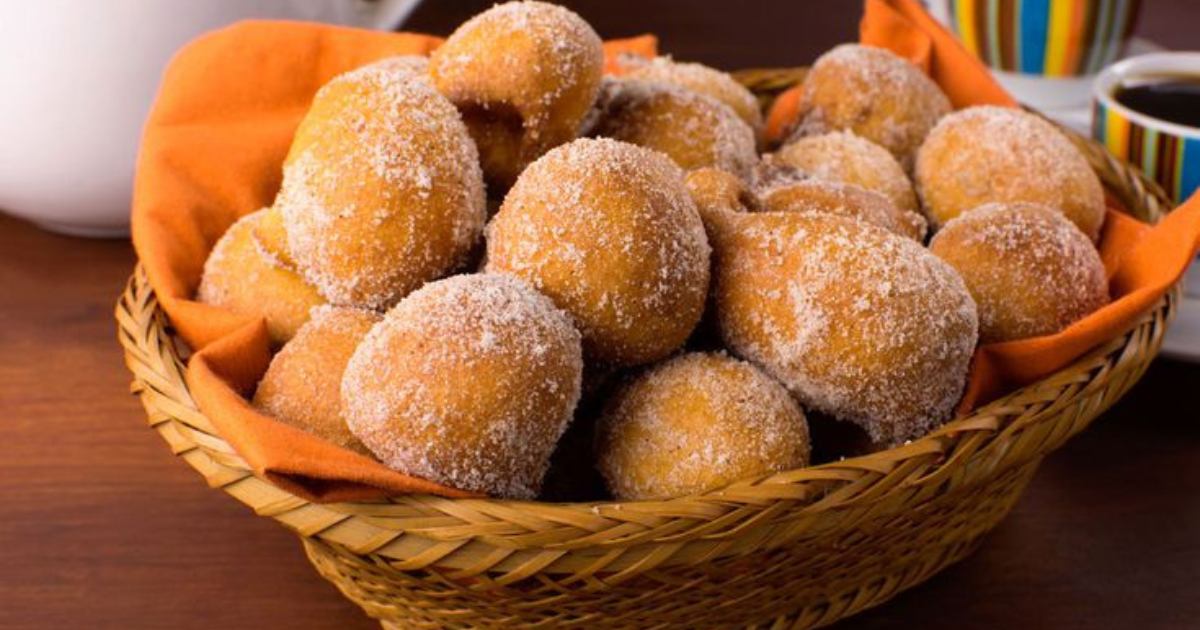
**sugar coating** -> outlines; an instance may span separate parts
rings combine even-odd
[[[818,135],[795,138],[765,160],[775,160],[795,167],[818,178],[856,185],[885,195],[899,208],[914,213],[920,212],[917,196],[911,182],[900,163],[883,147],[849,131],[836,131]]]
[[[894,444],[920,436],[947,419],[960,397],[978,334],[976,307],[958,273],[919,244],[866,223],[828,215],[767,212],[731,215],[714,237],[714,303],[722,338],[733,352],[760,365],[785,384],[804,406],[862,426],[877,443]]]
[[[430,62],[428,57],[421,55],[396,55],[379,59],[368,66],[389,72],[407,72],[423,79],[428,79],[429,68]]]
[[[560,6],[541,2],[510,2],[495,6],[463,23],[432,55],[430,71],[436,87],[462,110],[480,149],[490,181],[499,180],[507,187],[525,165],[552,147],[572,139],[599,88],[604,62],[602,43],[595,31],[577,14]]]
[[[926,222],[917,214],[900,209],[880,193],[858,186],[838,181],[809,177],[805,172],[775,160],[764,160],[755,171],[754,191],[758,199],[757,206],[766,211],[799,212],[822,212],[864,221],[876,225],[896,234],[921,242],[926,232]]]
[[[1050,123],[1032,114],[1013,108],[990,106],[978,106],[961,110],[944,118],[932,131],[918,154],[915,175],[918,191],[930,222],[936,227],[965,212],[989,202],[1021,202],[1038,203],[1058,209],[1094,241],[1098,240],[1105,214],[1104,194],[1100,181],[1078,149]]]
[[[681,170],[661,153],[609,139],[580,139],[552,150],[528,167],[508,194],[501,209],[488,227],[487,270],[516,274],[538,288],[576,320],[591,358],[620,365],[634,365],[663,358],[683,344],[702,314],[709,278],[709,247],[701,219],[685,187]]]
[[[508,498],[531,498],[536,495],[554,446],[569,423],[580,394],[583,364],[580,336],[569,317],[544,296],[514,277],[497,274],[459,275],[428,284],[403,299],[367,335],[349,361],[341,383],[341,405],[349,428],[382,462],[395,470],[462,489]]]
[[[763,116],[757,100],[752,93],[729,74],[699,63],[674,61],[670,56],[661,56],[632,67],[625,76],[632,79],[671,84],[711,97],[730,107],[748,125],[757,132],[763,125]]]
[[[336,77],[317,92],[312,106],[297,132],[284,167],[283,183],[275,204],[283,214],[289,252],[309,279],[331,303],[376,308],[388,307],[424,282],[441,276],[459,266],[481,234],[486,211],[482,178],[477,152],[455,108],[432,88],[429,81],[403,68],[408,64],[393,61],[368,65]]]
[[[273,358],[254,395],[253,404],[276,419],[337,445],[370,456],[370,452],[349,430],[340,411],[340,387],[345,366],[361,340],[381,318],[377,312],[359,309],[324,305],[312,309],[311,318]]]
[[[598,99],[599,117],[591,131],[593,135],[612,138],[663,152],[686,170],[707,167],[718,167],[748,180],[757,158],[754,131],[727,105],[709,96],[674,85],[627,78],[607,80]]]
[[[800,135],[814,135],[836,130],[849,130],[886,148],[906,169],[911,168],[914,154],[924,138],[940,117],[951,111],[950,101],[938,86],[915,65],[885,49],[855,44],[842,44],[825,53],[814,64],[804,81],[801,103],[801,121],[796,133]]]
[[[810,451],[808,429],[804,414],[783,386],[751,364],[720,354],[689,353],[659,364],[625,384],[610,400],[599,421],[597,431],[597,465],[617,500],[663,499],[706,491],[746,478],[807,466]]]
[[[321,295],[301,277],[282,264],[255,236],[255,229],[268,218],[268,209],[262,209],[242,217],[229,227],[215,245],[205,263],[196,298],[200,302],[226,308],[240,315],[264,317],[273,345],[281,345],[291,338],[308,319],[310,309],[325,302]]]
[[[1055,333],[1109,302],[1106,273],[1098,252],[1086,235],[1054,209],[1034,204],[993,204],[982,206],[949,221],[930,243],[930,250],[951,265],[961,274],[979,309],[981,343],[1006,341]]]

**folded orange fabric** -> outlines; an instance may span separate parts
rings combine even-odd
[[[388,56],[403,54],[427,55],[443,40],[422,34],[376,32],[307,23],[249,21],[210,33],[185,46],[169,64],[144,130],[135,181],[132,223],[133,241],[148,278],[177,332],[198,352],[190,359],[186,378],[197,405],[254,470],[292,492],[320,501],[363,500],[404,493],[431,493],[446,496],[467,496],[464,492],[392,471],[375,461],[337,447],[258,413],[246,400],[269,363],[270,354],[263,324],[192,300],[208,253],[230,224],[240,216],[270,204],[279,188],[282,162],[298,124],[318,88],[339,73]],[[655,56],[658,42],[652,34],[605,43],[606,68],[619,53]]]

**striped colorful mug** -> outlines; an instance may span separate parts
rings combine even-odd
[[[1159,183],[1177,203],[1192,195],[1200,186],[1200,128],[1162,120],[1132,109],[1117,101],[1115,94],[1120,87],[1133,80],[1161,77],[1200,77],[1200,52],[1164,52],[1133,57],[1112,65],[1097,77],[1093,87],[1093,137],[1115,155],[1139,167],[1145,174]]]
[[[927,0],[927,5],[935,16],[949,26],[966,48],[993,69],[1011,73],[1052,77],[1075,77],[1095,74],[1118,57],[1131,35],[1140,7],[1140,0]]]

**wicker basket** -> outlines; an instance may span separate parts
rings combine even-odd
[[[1044,458],[1122,396],[1138,380],[1154,356],[1179,298],[1178,285],[1131,329],[1062,370],[903,447],[833,463],[744,481],[702,495],[655,502],[567,504],[409,496],[373,503],[312,504],[256,476],[196,407],[184,381],[183,349],[139,267],[116,307],[120,341],[150,423],[176,452],[211,484],[297,533],[317,570],[386,628],[526,625],[608,627],[772,625],[802,628],[822,626],[885,601],[971,553],[1014,504]],[[1160,189],[1091,141],[1071,134],[1107,186],[1137,218],[1154,222],[1168,203]],[[758,93],[768,97],[803,77],[799,69],[742,72],[737,76]]]

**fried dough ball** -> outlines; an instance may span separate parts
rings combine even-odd
[[[860,221],[813,213],[756,213],[731,215],[714,236],[714,304],[722,336],[729,350],[758,364],[786,385],[804,406],[859,425],[879,444],[894,444],[923,435],[949,417],[962,392],[978,333],[976,306],[957,272],[917,243]]]
[[[842,44],[828,51],[815,62],[805,79],[802,90],[799,135],[811,135],[837,130],[848,130],[886,148],[907,169],[911,168],[914,155],[925,137],[941,117],[951,111],[951,104],[938,85],[913,64],[885,49],[853,44]]]
[[[862,220],[919,242],[923,240],[926,230],[926,221],[918,214],[900,209],[882,194],[852,184],[810,177],[804,172],[773,160],[765,160],[756,171],[756,184],[759,209],[766,211],[791,212],[820,212]]]
[[[555,307],[549,299],[514,277],[495,274],[459,275],[428,284],[406,297],[371,330],[349,361],[341,385],[341,406],[349,428],[383,463],[396,470],[457,488],[500,497],[528,499],[536,496],[555,445],[566,428],[579,398],[583,365],[580,336],[567,315]]]
[[[527,165],[552,147],[573,139],[600,86],[604,59],[601,40],[592,28],[575,13],[560,6],[539,2],[510,2],[492,7],[461,25],[432,56],[430,70],[436,87],[458,107],[480,151],[485,175],[490,185],[506,190]]]
[[[764,168],[762,164],[756,172],[756,186],[748,190],[738,178],[717,169],[699,169],[688,174],[687,183],[708,230],[715,229],[710,226],[728,212],[817,212],[842,216],[872,223],[899,235],[919,240],[924,236],[925,222],[919,215],[899,210],[884,196],[857,186],[814,178],[789,166],[774,164]]]
[[[1094,242],[1098,240],[1105,216],[1105,201],[1101,183],[1085,158],[1068,139],[1050,123],[1034,115],[1014,108],[980,106],[964,109],[944,118],[930,134],[918,155],[915,176],[917,187],[928,217],[935,227],[980,205],[991,202],[1024,202],[1042,204],[1059,210]]]
[[[746,186],[740,178],[720,169],[708,167],[687,172],[685,183],[709,234],[715,229],[715,222],[719,221],[723,214],[754,211],[758,209],[758,199]]]
[[[532,164],[516,182],[488,229],[487,270],[510,273],[525,279],[573,316],[583,335],[586,352],[591,359],[620,366],[638,365],[663,358],[682,345],[702,315],[708,287],[710,250],[700,216],[685,187],[681,170],[661,153],[609,139],[581,139],[555,149]]]
[[[597,425],[597,465],[617,500],[664,499],[712,490],[742,479],[806,466],[810,455],[809,435],[804,413],[783,386],[751,364],[720,354],[690,353],[656,366],[622,387],[609,402]]]
[[[757,160],[754,131],[728,106],[708,96],[673,85],[628,79],[605,82],[606,88],[601,96],[599,117],[591,131],[592,135],[611,138],[663,152],[685,170],[707,167],[717,167],[748,180]]]
[[[279,420],[339,446],[369,456],[370,452],[349,430],[340,410],[340,387],[346,364],[365,335],[381,319],[377,313],[356,308],[323,306],[314,309],[312,319],[303,326],[289,343],[274,356],[254,395],[253,404]]]
[[[631,79],[671,84],[708,96],[728,106],[749,126],[758,134],[763,128],[763,116],[757,100],[751,92],[729,74],[699,63],[676,61],[669,57],[658,57],[633,67],[625,76]]]
[[[273,346],[279,346],[287,342],[308,319],[310,308],[326,303],[320,294],[298,274],[281,264],[277,257],[255,237],[255,228],[272,214],[267,208],[244,216],[234,223],[217,242],[205,263],[196,298],[200,302],[222,307],[240,315],[264,317]]]
[[[929,250],[959,271],[978,306],[981,343],[991,343],[1054,334],[1109,302],[1107,277],[1100,256],[1091,242],[1076,226],[1052,208],[1028,203],[993,204],[978,207],[948,222],[931,242]]]
[[[304,274],[332,304],[385,308],[426,282],[444,275],[462,264],[481,234],[486,212],[477,152],[456,110],[426,80],[396,64],[372,64],[336,77],[318,91],[307,115],[300,124],[284,164],[283,183],[275,204],[281,210],[290,254]]]
[[[917,197],[911,182],[899,162],[884,148],[849,131],[836,131],[824,134],[798,138],[781,148],[765,161],[774,161],[789,165],[818,178],[855,185],[882,194],[900,209],[916,214],[921,212]]]

